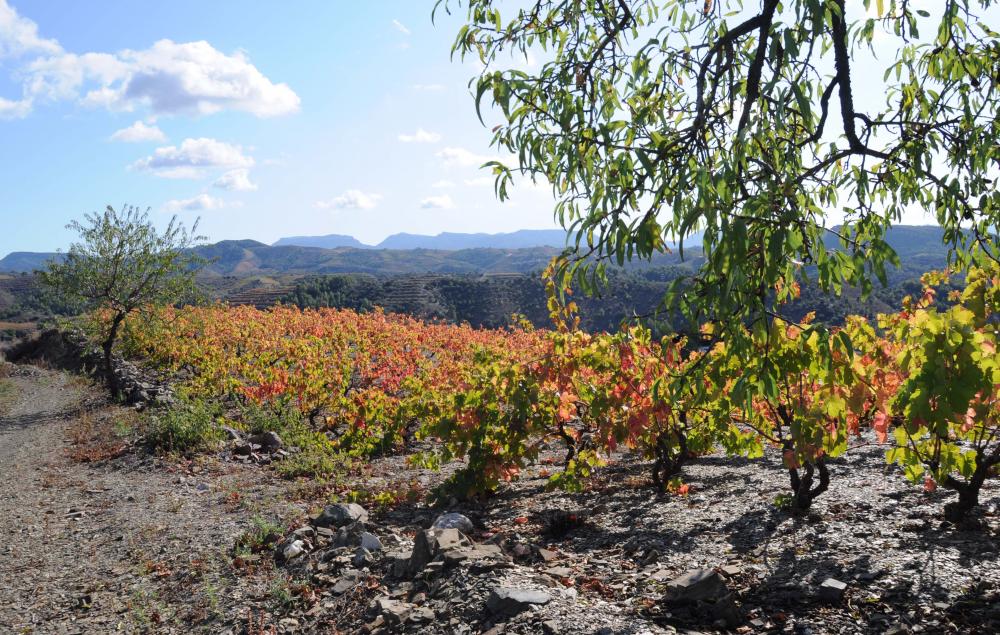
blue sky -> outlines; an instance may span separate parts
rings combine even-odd
[[[545,187],[520,186],[509,204],[496,203],[490,177],[477,167],[488,158],[490,133],[476,118],[466,83],[477,69],[450,59],[450,47],[460,16],[430,21],[431,0],[330,1],[274,3],[219,0],[125,1],[0,0],[0,205],[0,256],[11,251],[65,249],[72,237],[63,225],[87,212],[126,202],[150,207],[157,221],[164,224],[174,212],[187,224],[201,217],[201,231],[212,239],[249,238],[270,242],[287,235],[345,233],[373,243],[394,232],[490,231],[553,227],[551,195]]]

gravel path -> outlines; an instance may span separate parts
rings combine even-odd
[[[81,418],[121,417],[125,411],[104,405],[98,390],[67,374],[20,367],[16,376],[1,380],[8,384],[0,419],[0,482],[5,485],[0,510],[0,633],[220,632],[219,623],[235,623],[248,591],[246,582],[228,574],[227,551],[252,517],[247,509],[223,504],[234,490],[260,501],[260,511],[266,511],[266,502],[279,498],[257,473],[224,472],[192,465],[185,473],[171,464],[132,455],[121,460],[84,464],[69,459],[68,452],[73,446],[69,433]]]
[[[63,375],[29,371],[23,375],[7,379],[9,404],[0,423],[0,482],[8,484],[0,501],[0,531],[5,543],[0,549],[0,578],[5,582],[0,594],[0,623],[15,631],[30,630],[30,625],[48,620],[71,620],[75,598],[81,596],[78,580],[99,574],[93,558],[82,556],[92,549],[91,541],[81,536],[76,511],[88,507],[87,495],[80,490],[87,487],[72,470],[67,470],[63,456],[65,423],[81,406],[82,392]],[[73,552],[69,567],[63,559],[68,549]]]

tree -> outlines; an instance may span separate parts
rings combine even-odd
[[[756,344],[755,356],[767,360],[760,364],[744,364],[722,351],[721,357],[727,362],[723,377],[728,373],[726,396],[734,413],[743,409],[743,425],[754,431],[761,440],[781,449],[784,466],[788,473],[792,492],[789,500],[792,511],[801,514],[809,510],[813,501],[828,489],[830,478],[827,460],[843,454],[847,449],[850,430],[848,425],[849,401],[859,384],[853,369],[850,340],[838,331],[831,337],[823,337],[824,331],[806,328],[774,319],[768,332],[758,331],[750,335]],[[759,449],[750,444],[743,450],[748,456],[761,454]],[[772,384],[773,388],[758,391],[757,386]],[[812,315],[803,319],[805,324],[812,322]]]
[[[997,354],[1000,332],[1000,266],[984,257],[967,273],[965,290],[953,292],[955,305],[940,311],[935,304],[935,288],[947,279],[942,274],[926,274],[924,296],[916,301],[908,299],[901,314],[883,316],[882,325],[901,348],[900,365],[905,379],[884,416],[891,414],[902,419],[893,432],[897,446],[886,457],[899,464],[912,481],[924,480],[926,489],[933,490],[939,484],[958,493],[958,500],[945,505],[945,517],[956,522],[963,521],[979,503],[979,493],[986,479],[993,475],[1000,464],[1000,358]]]
[[[468,14],[452,52],[476,58],[484,66],[474,85],[480,118],[489,104],[501,118],[492,138],[495,148],[516,155],[518,167],[492,162],[499,197],[504,198],[516,173],[549,181],[558,199],[556,217],[576,238],[576,250],[564,263],[564,275],[592,283],[601,280],[606,263],[641,258],[700,237],[705,262],[690,276],[673,281],[664,304],[685,311],[690,323],[717,322],[716,334],[738,355],[750,351],[755,323],[776,319],[794,281],[814,275],[823,291],[839,293],[846,284],[867,292],[897,259],[883,235],[910,207],[933,211],[957,260],[975,243],[996,260],[1000,196],[991,179],[1000,163],[996,109],[1000,76],[1000,37],[987,23],[994,0],[946,0],[933,4],[934,16],[906,0],[760,0],[751,4],[736,0],[533,0],[504,14],[501,0],[438,0],[435,11],[465,4]],[[510,56],[534,57],[538,64],[503,69]]]
[[[51,262],[42,274],[42,282],[65,296],[84,303],[101,317],[100,340],[104,355],[104,368],[112,393],[118,393],[117,381],[112,368],[112,353],[123,323],[131,315],[153,305],[176,302],[194,289],[194,276],[203,262],[189,250],[203,238],[196,235],[197,222],[190,232],[173,217],[164,231],[158,231],[145,211],[127,205],[117,210],[109,205],[104,212],[87,214],[83,223],[75,220],[66,227],[79,233],[79,241],[72,244],[64,259]]]

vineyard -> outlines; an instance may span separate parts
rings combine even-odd
[[[754,460],[769,447],[781,450],[789,488],[781,503],[796,513],[805,513],[830,484],[829,461],[860,445],[885,445],[887,461],[927,492],[943,486],[958,494],[944,509],[948,520],[963,522],[977,506],[979,489],[1000,463],[1000,366],[996,351],[1000,327],[1000,269],[985,264],[966,273],[963,290],[951,292],[943,309],[934,290],[948,280],[946,273],[927,274],[922,297],[906,299],[900,312],[881,316],[875,324],[856,316],[832,331],[805,319],[795,324],[776,318],[745,330],[753,354],[736,356],[715,335],[713,324],[702,325],[697,338],[667,337],[655,342],[643,326],[627,326],[614,333],[589,334],[580,330],[574,302],[560,303],[550,281],[551,330],[537,330],[523,322],[509,329],[488,330],[422,321],[400,315],[327,309],[311,310],[217,306],[159,310],[152,319],[130,324],[125,343],[128,352],[180,377],[187,395],[274,412],[295,412],[308,422],[310,440],[326,451],[362,456],[398,451],[424,441],[410,461],[434,468],[460,458],[462,463],[443,486],[450,494],[467,496],[494,491],[538,458],[540,449],[556,441],[566,451],[562,467],[549,476],[550,487],[579,491],[595,470],[630,452],[650,462],[650,483],[660,490],[684,494],[683,464],[717,451]],[[783,290],[794,299],[795,287]]]

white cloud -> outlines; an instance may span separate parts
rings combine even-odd
[[[23,118],[31,111],[32,103],[30,99],[20,100],[10,100],[0,97],[0,119],[8,119]]]
[[[25,93],[35,97],[53,100],[79,99],[83,104],[91,106],[102,106],[115,109],[126,110],[130,109],[119,104],[121,88],[114,90],[113,86],[119,85],[129,77],[128,65],[114,55],[103,53],[87,53],[80,55],[69,53],[62,53],[58,55],[34,59],[22,72]]]
[[[82,105],[129,111],[144,105],[157,114],[209,114],[227,110],[244,111],[262,118],[298,112],[300,99],[286,83],[275,84],[261,73],[241,51],[228,56],[204,41],[177,43],[164,38],[145,50],[125,50],[115,53],[63,53],[34,60],[24,71],[25,90],[29,95],[57,99],[77,99]]]
[[[131,166],[135,169],[153,171],[156,175],[168,178],[197,178],[203,175],[202,170],[209,168],[248,168],[254,165],[254,158],[244,155],[241,147],[209,138],[200,138],[196,139],[185,139],[180,146],[169,146],[157,148],[152,155],[138,161]]]
[[[274,84],[253,65],[242,52],[227,56],[203,41],[180,44],[167,40],[161,40],[145,51],[135,52],[126,51],[119,55],[130,64],[131,76],[122,86],[126,99],[147,102],[155,112],[180,112],[191,111],[203,114],[229,109],[244,111],[262,117],[290,114],[299,110],[300,98],[285,84]]]
[[[130,143],[145,142],[165,142],[167,139],[165,134],[156,125],[147,125],[141,121],[137,121],[128,127],[119,130],[111,135],[110,140]]]
[[[392,23],[396,30],[405,35],[410,35],[411,33],[410,29],[403,24],[399,21],[393,18]]]
[[[516,70],[524,72],[529,72],[538,66],[538,62],[534,55],[530,52],[524,53],[518,50],[513,50],[510,54],[509,58],[500,57],[491,62],[490,66],[495,69],[512,70]],[[478,74],[483,72],[486,68],[483,62],[477,57],[470,56],[465,63],[470,67]]]
[[[533,54],[529,50],[524,56],[515,54],[515,61],[516,59],[515,68],[517,69],[526,71],[536,67],[538,63]]]
[[[419,127],[413,135],[405,134],[397,135],[400,142],[407,143],[435,143],[441,140],[441,136],[439,133],[429,132]]]
[[[160,178],[173,179],[189,179],[193,180],[205,178],[205,171],[201,169],[187,166],[159,169],[155,171],[155,175]]]
[[[531,192],[553,196],[553,185],[546,179],[540,177],[536,180],[528,178],[521,180],[515,184],[515,188],[519,191]]]
[[[222,199],[205,194],[200,195],[187,199],[177,199],[168,201],[164,204],[162,209],[167,212],[194,211],[208,211],[221,209],[227,206]]]
[[[209,114],[225,110],[245,111],[261,118],[298,112],[300,98],[287,84],[271,82],[241,51],[226,55],[205,41],[177,43],[165,38],[142,50],[127,49],[116,52],[68,52],[55,40],[40,37],[35,23],[18,15],[6,0],[0,0],[0,59],[28,57],[13,75],[22,85],[23,99],[17,103],[5,98],[0,104],[0,117],[24,116],[40,100],[73,100],[87,106],[127,112],[145,106],[156,114]]]
[[[420,201],[420,207],[426,209],[451,209],[455,207],[455,204],[449,195],[444,195],[440,196],[434,196],[428,197]]]
[[[425,92],[433,92],[442,91],[446,88],[443,84],[435,83],[429,84],[414,84],[412,88],[415,90]]]
[[[257,184],[252,182],[249,177],[249,170],[245,168],[241,168],[231,170],[225,173],[212,184],[217,188],[232,191],[256,191],[258,188]]]
[[[439,180],[432,184],[432,188],[444,189],[453,188],[457,185],[453,181],[447,180]]]
[[[445,147],[434,155],[443,161],[445,167],[474,167],[478,168],[489,162],[498,161],[505,165],[512,168],[516,168],[519,162],[517,156],[512,154],[492,155],[479,155],[464,148],[456,147]]]
[[[39,37],[36,23],[19,15],[13,8],[8,5],[6,0],[0,0],[0,58],[9,57],[16,57],[28,53],[58,54],[63,51],[57,41]]]
[[[446,165],[456,165],[468,167],[473,166],[477,167],[489,161],[494,160],[494,158],[473,153],[463,148],[453,147],[447,147],[434,155],[443,160]]]
[[[470,179],[466,179],[463,181],[466,186],[475,187],[479,187],[494,186],[495,182],[495,178],[488,176],[479,177]]]
[[[383,198],[380,194],[367,193],[354,189],[346,192],[342,195],[326,201],[319,201],[315,203],[315,207],[321,209],[362,209],[366,210],[375,208],[379,200]]]

